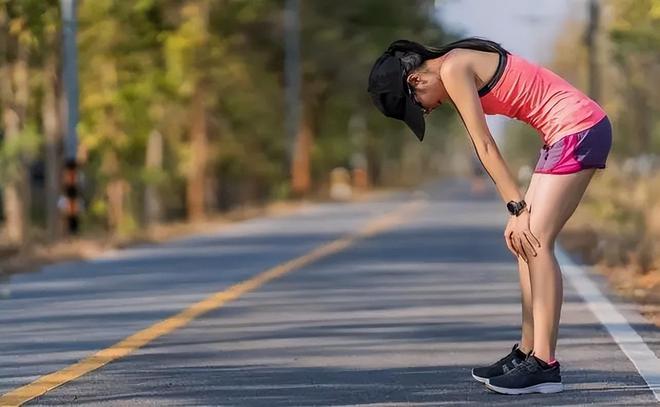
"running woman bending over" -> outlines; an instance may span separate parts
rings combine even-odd
[[[369,77],[369,92],[375,105],[384,115],[404,121],[421,141],[425,131],[424,117],[444,102],[453,102],[468,132],[478,157],[495,184],[510,214],[504,235],[508,248],[518,260],[522,305],[522,329],[520,342],[515,344],[510,353],[491,365],[473,369],[472,376],[495,391],[508,394],[559,392],[563,390],[559,362],[554,358],[563,296],[562,275],[553,250],[556,237],[577,206],[596,169],[605,167],[612,141],[610,121],[600,106],[553,72],[509,52],[494,42],[477,38],[467,38],[436,49],[406,40],[395,41],[375,63]],[[487,126],[485,115],[500,114],[526,122],[538,131],[544,144],[528,189],[524,197],[500,153]]]

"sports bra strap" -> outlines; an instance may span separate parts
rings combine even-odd
[[[480,89],[478,91],[479,96],[482,97],[492,90],[499,80],[503,73],[506,66],[507,58],[508,60],[507,52],[500,51],[499,56],[498,65],[495,73],[491,79]]]

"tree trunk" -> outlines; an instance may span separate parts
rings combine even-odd
[[[127,183],[118,176],[119,172],[119,163],[117,153],[112,150],[107,150],[103,157],[102,171],[110,180],[106,187],[106,194],[108,201],[108,225],[112,234],[118,233],[125,214],[124,205]]]
[[[197,221],[202,220],[205,216],[205,192],[208,142],[206,112],[204,86],[200,80],[193,96],[191,117],[192,121],[190,131],[191,152],[190,163],[187,186],[187,205],[188,219],[191,221]]]
[[[600,7],[597,0],[589,0],[589,16],[587,28],[585,35],[585,42],[587,47],[588,57],[588,92],[590,97],[597,102],[600,101],[600,68],[598,54],[598,41],[600,21]]]
[[[21,245],[25,242],[26,238],[25,206],[23,204],[24,199],[25,173],[22,163],[17,163],[12,166],[14,170],[11,175],[4,188],[4,211],[6,219],[6,227],[8,240],[13,244]],[[3,109],[3,124],[5,132],[5,142],[9,143],[14,142],[20,135],[20,120],[16,110],[6,106]]]
[[[162,170],[163,156],[163,138],[161,133],[154,129],[149,136],[146,153],[146,167],[149,173],[158,173]],[[162,205],[157,186],[152,182],[148,182],[145,188],[144,202],[145,222],[148,225],[159,222],[162,216]]]
[[[28,80],[28,50],[19,42],[16,61],[12,65],[7,64],[2,73],[2,90],[3,114],[2,123],[5,130],[5,143],[18,143],[25,123],[29,91]],[[30,213],[29,184],[26,168],[22,154],[19,152],[14,159],[16,160],[11,167],[13,168],[4,189],[4,206],[6,219],[7,235],[10,242],[21,246],[22,250],[29,243],[27,230]]]
[[[311,188],[311,152],[313,137],[313,126],[312,115],[308,107],[303,107],[303,113],[294,148],[294,152],[292,160],[291,177],[291,184],[293,195],[299,197],[307,195]]]
[[[113,235],[120,233],[121,228],[125,215],[125,207],[124,202],[126,198],[126,194],[128,190],[126,181],[119,178],[109,182],[106,188],[106,192],[108,199],[109,206],[108,217],[109,225]]]
[[[61,235],[61,224],[57,204],[61,189],[60,180],[61,170],[59,148],[62,136],[60,122],[58,93],[59,81],[55,55],[51,54],[47,59],[43,70],[44,78],[43,88],[44,92],[42,104],[42,119],[45,138],[45,144],[46,210],[47,232],[49,241],[56,241]]]

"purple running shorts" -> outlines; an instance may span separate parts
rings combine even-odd
[[[612,132],[611,123],[606,115],[602,120],[590,128],[577,133],[565,136],[550,146],[544,145],[540,152],[540,156],[534,172],[546,174],[572,174],[588,168],[605,168],[608,155],[612,145]]]

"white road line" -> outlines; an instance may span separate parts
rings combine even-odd
[[[660,401],[660,360],[631,326],[626,319],[590,279],[584,269],[572,261],[563,250],[557,247],[556,254],[564,275],[568,277],[570,281],[589,308],[607,330],[623,352],[631,361],[647,384],[657,400]]]

